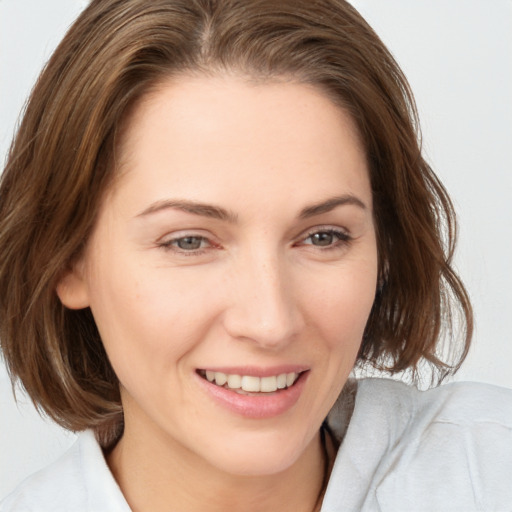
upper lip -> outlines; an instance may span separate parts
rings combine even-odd
[[[198,371],[207,371],[219,372],[230,375],[242,375],[258,377],[266,377],[289,373],[301,373],[309,369],[309,367],[305,365],[284,364],[270,367],[244,366],[207,366],[198,368]]]

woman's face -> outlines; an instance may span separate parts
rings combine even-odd
[[[188,456],[235,474],[271,474],[288,468],[307,451],[352,369],[376,291],[377,255],[371,192],[366,159],[352,120],[314,87],[286,82],[253,85],[239,78],[183,78],[164,84],[139,104],[131,118],[117,156],[120,176],[102,204],[97,224],[81,263],[57,288],[62,301],[71,308],[90,306],[111,362],[120,382],[127,435],[136,431],[140,444],[154,438]]]

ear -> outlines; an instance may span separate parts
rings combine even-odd
[[[69,309],[82,309],[89,306],[89,296],[87,283],[84,275],[82,263],[76,263],[72,268],[65,271],[58,281],[56,288],[56,292],[62,304]]]

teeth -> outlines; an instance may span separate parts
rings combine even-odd
[[[257,377],[251,376],[243,376],[241,379],[241,386],[240,386],[244,391],[249,392],[259,392],[260,390],[260,380],[262,380]],[[229,384],[228,382],[229,387],[232,388]]]
[[[260,392],[269,393],[292,386],[298,378],[299,374],[294,372],[265,377],[260,377],[245,375],[228,374],[206,370],[204,375],[209,382],[213,382],[219,386],[223,386],[227,385],[228,388],[236,390],[240,389],[246,392]]]
[[[261,378],[261,383],[260,387],[262,392],[273,392],[277,391],[277,379],[274,375],[269,377],[265,377]]]
[[[227,381],[227,375],[223,373],[219,372],[214,372],[215,383],[220,386],[223,386]]]
[[[242,381],[242,377],[239,375],[228,375],[227,380],[228,387],[232,389],[237,389],[241,388]]]

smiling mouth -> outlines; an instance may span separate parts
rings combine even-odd
[[[288,373],[284,373],[272,376],[260,377],[247,375],[229,374],[207,370],[198,370],[197,373],[204,379],[217,386],[229,389],[240,394],[267,393],[274,393],[292,387],[303,372],[298,373],[294,372]]]

